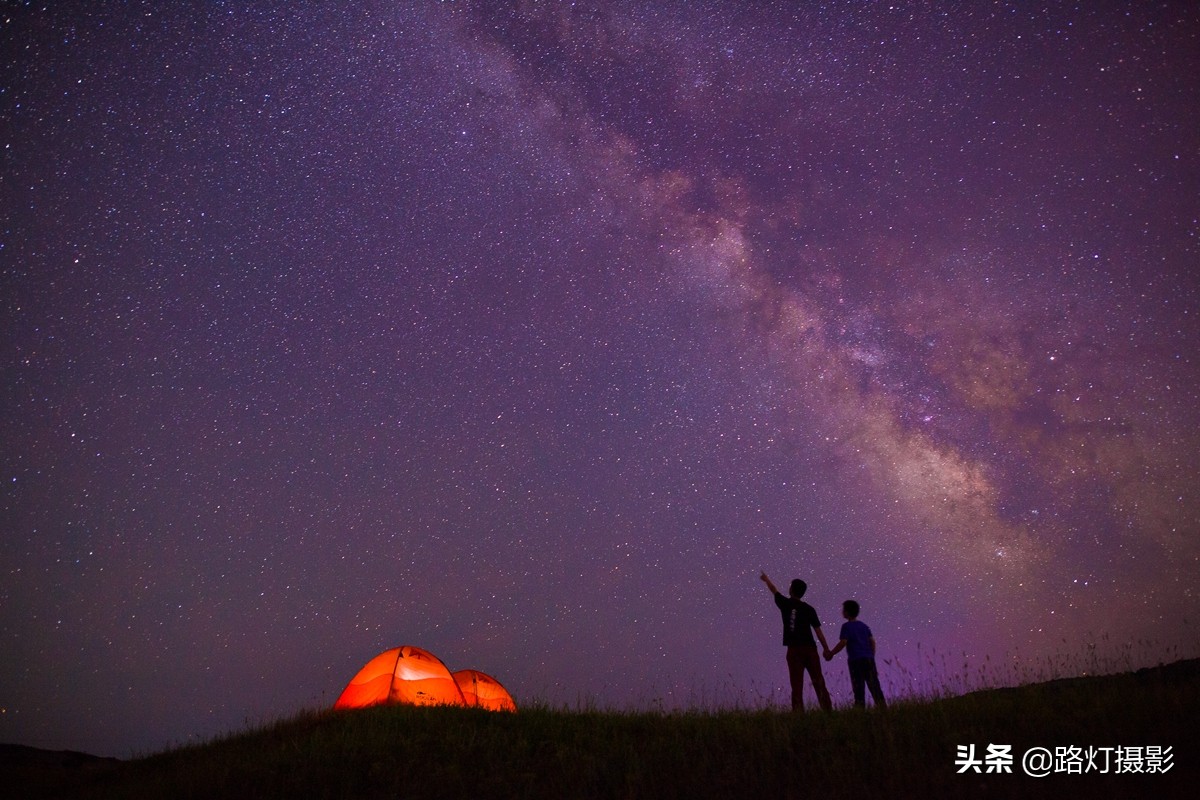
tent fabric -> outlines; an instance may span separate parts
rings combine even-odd
[[[386,650],[372,659],[355,675],[334,704],[334,709],[363,707],[390,702],[418,705],[466,705],[463,694],[446,666],[434,655],[420,648],[408,646]]]
[[[441,660],[426,650],[410,645],[384,651],[370,660],[352,679],[334,704],[333,709],[359,708],[386,703],[396,703],[416,705],[450,705],[475,707],[498,711],[516,711],[515,702],[505,688],[493,677],[477,670],[467,669],[452,674]]]
[[[453,677],[462,693],[466,705],[496,711],[516,711],[516,705],[508,691],[493,677],[477,670],[469,669],[454,672]]]

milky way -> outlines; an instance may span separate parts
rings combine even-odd
[[[778,614],[756,576],[805,577],[827,633],[836,638],[841,600],[857,597],[879,643],[885,688],[894,693],[948,684],[989,664],[1001,681],[1045,669],[1121,668],[1197,654],[1199,376],[1196,370],[1200,180],[1200,14],[1187,2],[1098,10],[1065,6],[743,3],[468,4],[213,4],[181,9],[155,4],[7,5],[0,28],[2,395],[0,422],[0,740],[126,756],[330,704],[357,669],[377,652],[407,643],[496,676],[522,701],[634,708],[786,703]],[[849,699],[841,662],[826,667],[837,701]]]

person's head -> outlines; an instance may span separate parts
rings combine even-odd
[[[843,614],[846,619],[856,619],[860,612],[860,607],[858,602],[854,600],[846,600],[843,604]]]
[[[803,597],[807,589],[807,585],[806,582],[800,579],[793,579],[790,584],[789,593],[792,598],[799,599]]]

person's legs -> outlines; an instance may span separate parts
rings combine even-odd
[[[832,711],[832,702],[823,677],[820,660],[820,656],[815,645],[803,648],[805,666],[808,672],[818,699],[819,704],[822,709],[828,711]]]
[[[848,666],[852,685],[855,707],[865,707],[865,702],[866,684],[868,680],[867,672],[865,668],[866,664],[866,659],[848,659]]]
[[[803,711],[803,703],[802,690],[805,661],[802,648],[794,646],[788,646],[786,655],[792,698],[791,696],[792,710],[797,711]]]
[[[866,675],[866,683],[871,693],[874,703],[877,708],[886,708],[887,704],[882,691],[878,676],[876,664],[873,659],[869,659],[869,670]]]

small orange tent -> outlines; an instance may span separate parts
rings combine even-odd
[[[394,702],[418,705],[465,705],[464,697],[452,675],[442,661],[429,652],[417,647],[404,646],[385,651],[372,659],[356,674],[334,704],[335,709],[364,707],[381,703]]]
[[[513,699],[506,689],[493,677],[477,670],[468,669],[454,672],[453,677],[462,693],[466,705],[496,711],[515,711],[516,707]]]

